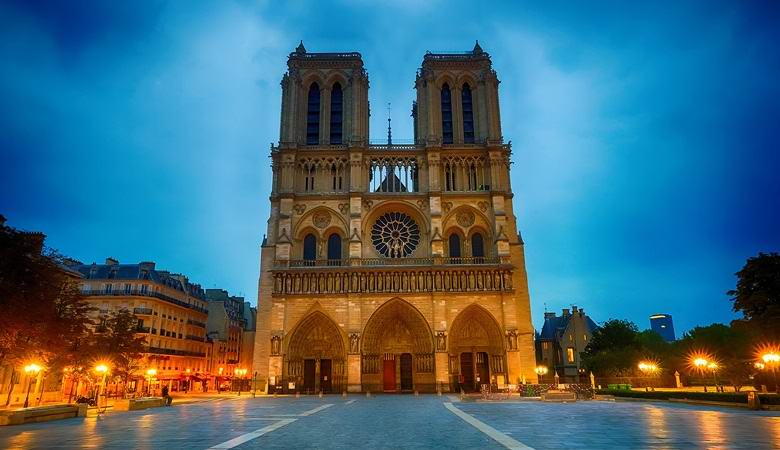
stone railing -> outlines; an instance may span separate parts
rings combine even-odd
[[[455,266],[445,268],[420,267],[415,269],[395,270],[376,269],[372,270],[302,271],[298,270],[274,270],[274,275],[273,295],[369,293],[457,292],[512,291],[512,269],[503,267]]]
[[[353,258],[339,259],[297,260],[274,260],[274,269],[322,268],[377,267],[419,266],[424,267],[477,265],[510,265],[510,257],[433,257],[411,258]]]

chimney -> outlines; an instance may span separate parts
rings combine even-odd
[[[140,262],[139,265],[140,269],[145,270],[154,270],[155,268],[155,263],[153,262],[147,261],[145,262]]]
[[[553,318],[557,317],[555,312],[545,312],[544,315],[545,320]]]
[[[110,257],[109,257],[105,259],[105,265],[111,266],[116,265],[119,263],[117,259]]]
[[[572,305],[572,311],[573,313],[577,313],[578,311],[578,307],[576,305]]]
[[[565,307],[562,311],[562,316],[564,317],[568,317],[570,314],[570,309],[566,308]]]

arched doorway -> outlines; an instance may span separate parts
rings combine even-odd
[[[345,387],[345,352],[342,334],[337,325],[322,312],[315,311],[302,320],[291,334],[285,356],[284,387],[289,388],[289,382],[294,383],[296,392],[310,393],[327,392],[341,392]]]
[[[367,323],[363,334],[362,345],[362,378],[363,390],[376,392],[423,391],[433,392],[435,388],[433,337],[427,322],[420,312],[409,303],[400,299],[393,299],[380,306],[373,314]]]
[[[479,391],[481,385],[498,383],[503,384],[507,379],[503,334],[498,324],[488,311],[478,305],[471,305],[459,313],[454,321],[449,334],[449,344],[450,372],[452,376],[451,385],[468,392]]]

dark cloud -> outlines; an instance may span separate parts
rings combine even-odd
[[[503,133],[514,145],[513,185],[518,222],[525,239],[534,319],[538,325],[544,303],[553,310],[577,302],[598,320],[625,316],[646,327],[649,313],[672,312],[680,328],[733,319],[725,293],[746,256],[780,249],[779,167],[780,125],[778,2],[535,3],[476,8],[467,3],[350,1],[324,5],[318,2],[266,3],[236,2],[4,2],[0,7],[0,146],[0,210],[14,226],[46,231],[55,248],[89,262],[111,255],[127,261],[155,259],[160,266],[188,274],[195,281],[256,297],[257,247],[265,230],[269,194],[268,143],[278,140],[279,83],[287,55],[302,38],[310,51],[361,51],[370,75],[373,139],[386,135],[386,103],[391,101],[395,139],[410,138],[414,75],[426,50],[468,50],[476,38],[491,55],[500,78]]]

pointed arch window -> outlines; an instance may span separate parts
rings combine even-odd
[[[474,233],[471,238],[471,243],[472,257],[475,258],[475,262],[482,262],[485,256],[484,243],[483,237],[481,233]]]
[[[319,142],[320,114],[320,90],[317,83],[313,83],[309,88],[308,97],[307,120],[307,145],[317,145]]]
[[[330,140],[330,144],[334,145],[338,145],[342,144],[343,101],[343,94],[342,89],[339,83],[335,83],[331,91]]]
[[[334,233],[329,236],[328,241],[328,253],[327,257],[328,261],[328,265],[339,265],[342,257],[342,240],[340,234]]]
[[[304,237],[303,244],[303,260],[312,262],[308,264],[313,264],[314,260],[316,260],[316,248],[317,244],[315,234],[309,233]]]
[[[451,93],[449,86],[445,83],[442,87],[441,92],[441,104],[442,126],[442,138],[444,144],[452,144],[453,142],[452,104]]]
[[[463,85],[461,97],[463,114],[463,123],[464,143],[475,143],[474,134],[473,109],[472,102],[472,95],[470,87],[467,82]]]
[[[448,240],[449,250],[449,254],[450,258],[461,258],[461,244],[460,235],[454,233],[449,236]]]

